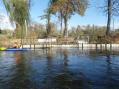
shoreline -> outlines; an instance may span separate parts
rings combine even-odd
[[[61,44],[63,45],[54,44],[56,45],[52,44],[33,44],[31,45],[22,45],[22,48],[30,48],[34,49],[45,48],[74,48],[87,49],[119,49],[119,44]]]

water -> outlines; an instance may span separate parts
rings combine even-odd
[[[98,51],[92,50],[84,50],[84,51],[77,49],[49,49],[47,50],[27,51],[21,52],[23,51],[5,52],[0,52],[0,89],[119,89],[119,52],[117,51],[108,51],[96,50]]]

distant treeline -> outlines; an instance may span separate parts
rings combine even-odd
[[[68,37],[69,37],[73,38],[77,40],[81,38],[82,37],[86,37],[88,36],[89,38],[89,42],[92,43],[102,43],[111,42],[115,39],[112,38],[118,36],[119,32],[119,29],[115,29],[111,30],[111,36],[107,41],[106,32],[106,27],[104,26],[86,25],[88,26],[81,26],[73,27],[68,30]],[[23,38],[32,38],[36,39],[40,38],[44,38],[48,37],[47,35],[47,31],[45,25],[42,25],[37,23],[31,26],[29,26],[27,31],[25,30],[23,30],[24,32]],[[63,38],[63,31],[61,32],[62,31],[58,29],[56,24],[52,23],[50,23],[51,25],[51,31],[49,35],[49,37]],[[17,29],[13,30],[9,30],[8,29],[4,30],[0,30],[0,31],[2,35],[6,35],[6,37],[11,38],[20,38],[21,32],[17,32],[16,33]],[[21,31],[20,29],[19,31]]]

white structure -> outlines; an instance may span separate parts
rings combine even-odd
[[[85,40],[78,40],[77,43],[80,44],[87,44],[89,42]]]
[[[89,42],[89,36],[81,36],[79,37],[78,38],[77,43],[80,44],[88,44]]]
[[[55,38],[47,38],[43,39],[38,39],[38,42],[41,43],[53,43],[57,42],[57,39]]]

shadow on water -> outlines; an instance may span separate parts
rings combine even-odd
[[[54,75],[53,72],[53,56],[54,58],[52,51],[52,49],[47,49],[46,52],[46,64],[45,75],[46,75],[42,83],[43,83],[43,86],[40,88],[44,89],[42,88],[50,89],[48,88],[52,89],[53,85],[52,84],[52,75]],[[46,87],[46,85],[47,85],[47,86]]]
[[[30,52],[28,53],[30,55],[27,55],[27,53],[23,52],[17,52],[17,51],[13,53],[13,57],[16,65],[14,67],[14,74],[12,76],[11,80],[10,80],[8,85],[10,86],[9,89],[39,89],[38,85],[34,82],[33,81],[31,77],[30,79],[29,72],[31,76],[32,72],[31,74],[32,71],[31,64],[29,64],[30,62],[28,61],[31,61],[27,59],[30,58],[27,56],[30,56],[31,58],[31,53]]]
[[[5,55],[5,52],[0,52],[0,55],[1,57]]]

